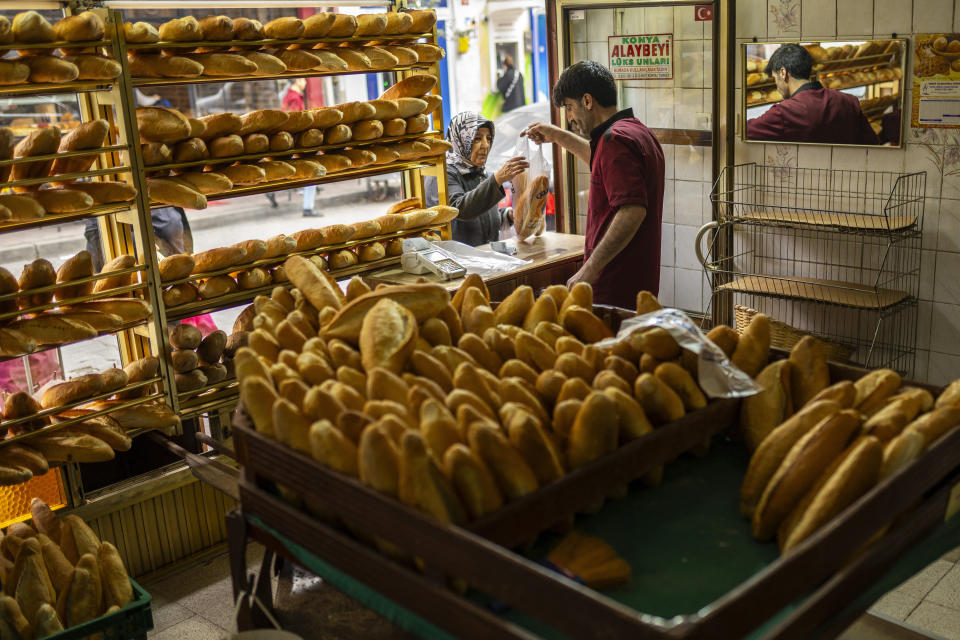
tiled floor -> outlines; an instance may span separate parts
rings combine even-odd
[[[139,581],[153,597],[154,630],[147,636],[153,640],[223,640],[235,631],[234,612],[228,557],[225,551],[204,561],[195,561]],[[960,547],[943,557],[878,601],[871,610],[872,616],[864,616],[841,636],[842,640],[919,640],[925,638],[960,640]],[[300,633],[307,639],[322,637],[326,640],[378,640],[382,638],[398,639],[398,632],[380,617],[365,611],[349,599],[321,586],[317,580],[298,574],[279,585],[278,616],[289,630]],[[257,568],[264,549],[253,542],[247,552],[248,567]],[[273,593],[278,594],[278,580],[273,578]]]

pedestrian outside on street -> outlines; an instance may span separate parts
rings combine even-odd
[[[523,78],[522,74],[515,69],[513,58],[509,55],[505,55],[502,62],[502,67],[500,75],[497,81],[497,86],[498,90],[503,96],[502,112],[505,113],[510,111],[525,104],[525,92]]]

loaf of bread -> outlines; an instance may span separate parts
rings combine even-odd
[[[57,283],[67,283],[73,280],[92,277],[94,273],[92,258],[91,254],[84,250],[63,262],[57,272]],[[88,282],[83,284],[58,288],[55,292],[55,298],[60,301],[89,295],[93,290],[93,282]]]
[[[349,158],[354,168],[358,168],[372,164],[378,159],[373,153],[365,149],[347,149],[341,152]]]
[[[257,184],[266,180],[266,176],[265,172],[260,166],[253,164],[245,164],[239,163],[221,169],[220,172],[230,180],[235,185],[240,185]]]
[[[234,279],[227,275],[221,275],[209,278],[201,282],[199,286],[199,292],[202,299],[209,299],[233,293],[238,290],[238,284]]]
[[[268,270],[261,268],[254,268],[241,272],[237,276],[237,282],[241,290],[246,290],[258,288],[271,284],[272,280]]]
[[[430,124],[429,117],[425,115],[417,115],[406,119],[406,132],[409,134],[413,134],[422,133],[428,130]]]
[[[180,142],[175,145],[173,149],[173,162],[178,163],[182,163],[206,159],[210,157],[210,153],[204,141],[200,138],[194,137]]]
[[[194,284],[187,282],[174,285],[163,291],[163,302],[166,307],[173,307],[195,301],[199,298],[199,292]]]
[[[0,85],[12,85],[26,83],[30,74],[30,67],[23,63],[11,60],[0,60]]]
[[[79,75],[79,70],[77,66],[61,58],[47,55],[33,55],[20,58],[16,60],[30,68],[29,83],[62,83],[71,82],[77,79]]]
[[[413,151],[416,155],[413,157],[433,157],[445,154],[452,149],[452,144],[445,140],[440,140],[433,138],[422,138],[413,143]]]
[[[20,43],[32,43],[53,42],[56,38],[56,34],[52,26],[44,17],[35,11],[28,11],[17,14],[14,18],[11,29],[14,41]]]
[[[383,164],[387,164],[398,160],[400,156],[396,150],[388,146],[380,145],[374,145],[366,148],[366,150],[373,154],[376,158],[374,164],[380,165]]]
[[[167,145],[157,142],[149,142],[141,145],[141,153],[145,166],[150,167],[170,163],[172,160],[172,151]]]
[[[348,169],[352,166],[352,162],[349,158],[342,154],[336,153],[325,153],[312,159],[322,165],[326,170],[328,174],[342,171]]]
[[[407,131],[407,123],[406,119],[400,118],[393,118],[383,122],[383,135],[389,137],[395,137],[405,135]]]
[[[445,53],[443,49],[435,45],[426,43],[411,43],[407,46],[417,54],[420,62],[432,63],[437,62],[445,57]]]
[[[323,130],[311,128],[299,133],[296,138],[295,145],[298,148],[308,148],[322,145],[324,141]]]
[[[150,317],[151,309],[147,302],[138,298],[101,298],[96,300],[89,301],[73,305],[70,309],[85,310],[93,310],[120,316],[124,323],[140,322]]]
[[[141,139],[149,141],[167,143],[176,143],[189,137],[191,129],[189,120],[177,110],[161,107],[141,107],[136,110],[137,123]]]
[[[199,118],[205,125],[205,129],[202,137],[207,140],[239,133],[243,125],[243,122],[240,117],[232,113],[220,113],[206,116]]]
[[[333,252],[328,256],[328,262],[331,269],[337,269],[344,268],[356,265],[358,261],[357,254],[349,250],[344,249],[339,251]]]
[[[32,196],[44,209],[48,213],[74,213],[91,208],[94,204],[93,197],[82,191],[63,188],[47,189],[35,192]]]
[[[436,77],[428,74],[418,74],[409,76],[398,82],[386,90],[380,97],[382,99],[395,99],[405,97],[420,97],[430,92],[435,86],[437,81]]]
[[[197,61],[183,56],[169,56],[149,53],[138,52],[128,55],[128,57],[132,77],[161,78],[186,78],[199,77],[204,71],[203,65]]]
[[[285,73],[288,69],[286,64],[279,58],[264,52],[244,52],[240,54],[250,62],[256,65],[256,69],[252,75],[275,75]]]
[[[304,31],[304,27],[303,23],[300,19],[292,17],[281,17],[270,21],[264,25],[264,33],[267,38],[276,39],[295,39],[300,38]]]
[[[72,55],[62,58],[67,62],[76,66],[78,70],[77,80],[114,80],[122,73],[122,66],[114,60],[100,55]]]
[[[247,113],[240,117],[242,124],[239,133],[243,135],[256,132],[268,131],[272,129],[277,129],[281,128],[288,118],[288,114],[283,111],[271,109],[264,109]]]
[[[159,27],[159,32],[160,40],[164,41],[187,42],[197,42],[203,40],[203,31],[198,21],[192,16],[187,16],[182,18],[176,18],[165,23]]]
[[[361,246],[358,250],[358,257],[360,262],[370,262],[384,258],[386,254],[384,245],[378,242],[373,243]]]
[[[780,360],[769,365],[757,376],[756,381],[761,388],[759,393],[744,399],[741,409],[740,423],[745,440],[749,451],[755,451],[767,436],[793,413],[791,382],[793,372],[792,363],[787,360]]]
[[[109,126],[106,120],[95,120],[81,124],[61,137],[58,148],[58,152],[65,152],[100,148],[103,144],[109,131]],[[52,165],[51,174],[57,175],[83,172],[89,170],[97,156],[90,155],[65,158],[57,158]],[[53,181],[55,185],[69,184],[71,181]]]
[[[231,180],[221,173],[217,172],[201,172],[188,172],[179,174],[174,180],[185,184],[205,195],[210,194],[222,193],[230,190],[234,186]]]
[[[99,333],[114,331],[120,328],[124,321],[122,317],[117,315],[93,310],[77,309],[72,307],[44,311],[43,316],[54,316],[59,319],[73,321],[87,324]]]
[[[382,136],[384,132],[384,127],[382,122],[378,120],[364,120],[354,124],[352,128],[352,139],[360,141],[370,140],[378,138]]]
[[[293,148],[294,144],[294,138],[288,131],[280,131],[269,136],[269,147],[272,152],[282,152]]]
[[[220,41],[231,40],[234,35],[234,27],[233,22],[229,17],[222,15],[208,15],[199,19],[199,24],[203,33],[203,39],[210,41]]]
[[[443,100],[440,95],[432,94],[428,94],[421,97],[427,104],[422,113],[430,115],[442,106]]]
[[[264,27],[259,21],[248,18],[241,17],[233,19],[234,33],[234,38],[238,40],[255,40],[264,38]]]
[[[312,52],[313,56],[317,59],[317,63],[311,68],[320,71],[342,72],[348,70],[348,65],[346,61],[335,53],[331,51],[320,49],[314,49]]]
[[[377,111],[376,107],[367,102],[348,102],[336,106],[335,108],[342,113],[341,123],[346,124],[351,124],[361,120],[368,120],[374,118]]]
[[[43,207],[34,199],[28,196],[16,195],[0,195],[0,206],[4,207],[10,213],[9,218],[15,220],[23,220],[41,218],[45,213]]]
[[[272,50],[267,53],[279,59],[284,64],[288,71],[308,71],[317,68],[321,63],[321,58],[311,52],[300,50],[285,49],[283,50]]]
[[[336,55],[346,63],[348,70],[357,71],[367,70],[373,68],[373,64],[368,56],[359,50],[347,47],[341,47],[336,50]]]
[[[414,10],[405,12],[412,18],[413,22],[409,30],[410,33],[425,33],[431,30],[436,23],[437,18],[435,10],[429,9],[423,9],[421,10]]]
[[[322,177],[326,174],[326,169],[322,164],[311,159],[296,159],[288,161],[295,171],[294,179],[314,179]]]
[[[128,286],[134,283],[134,273],[127,273],[127,274],[111,276],[97,280],[93,286],[93,292],[97,293],[116,288]],[[105,263],[99,274],[106,274],[122,270],[128,269],[136,265],[136,259],[133,255],[123,254]]]
[[[59,128],[51,126],[45,128],[32,130],[29,134],[19,141],[14,148],[13,157],[19,158],[56,153],[60,143],[61,133]],[[45,160],[36,162],[17,164],[12,167],[10,176],[11,180],[21,180],[49,176],[54,160]],[[14,187],[14,191],[21,193],[37,190],[38,185],[23,187]]]
[[[281,234],[270,238],[266,241],[266,249],[261,258],[273,258],[285,255],[295,250],[296,246],[296,239],[285,235]]]
[[[231,134],[211,139],[207,147],[210,157],[217,158],[223,158],[241,155],[246,151],[245,144],[245,139],[236,134]]]
[[[280,180],[293,179],[297,174],[297,170],[289,163],[281,161],[273,161],[265,160],[256,164],[265,172],[265,182],[271,182]]]
[[[243,76],[256,74],[258,67],[257,63],[241,55],[230,53],[204,53],[202,54],[191,54],[190,58],[200,63],[203,67],[203,76]]]
[[[205,209],[207,205],[207,199],[202,193],[180,182],[167,178],[147,179],[149,196],[151,201],[192,209]]]
[[[130,43],[146,43],[146,44],[158,42],[160,38],[159,32],[154,26],[149,23],[140,21],[135,23],[125,22],[123,26],[124,30],[125,40]]]
[[[196,274],[215,271],[242,264],[246,257],[246,250],[240,246],[234,245],[232,246],[217,248],[199,253],[193,255],[194,266],[190,273]]]
[[[326,35],[327,37],[336,38],[342,38],[354,36],[358,26],[358,21],[356,17],[348,14],[336,14],[334,21]]]
[[[352,129],[347,124],[339,124],[324,130],[323,135],[326,144],[342,144],[350,141],[352,137]]]
[[[398,108],[398,117],[406,119],[417,115],[423,112],[426,108],[426,101],[421,98],[405,97],[401,98],[397,98]]]

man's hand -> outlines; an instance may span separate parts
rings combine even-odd
[[[568,289],[580,282],[585,282],[592,285],[594,284],[598,276],[594,271],[588,260],[574,275],[570,277],[566,283]]]
[[[509,159],[501,168],[494,173],[494,177],[498,185],[502,185],[521,173],[530,166],[528,162],[523,156],[518,156]]]
[[[559,138],[565,132],[561,128],[548,123],[536,122],[527,127],[520,135],[529,137],[531,141],[538,144],[547,143],[552,143],[557,142]]]

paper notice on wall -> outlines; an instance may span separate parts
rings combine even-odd
[[[645,35],[608,36],[609,68],[616,80],[647,79],[673,79],[673,34],[647,34]]]
[[[960,34],[916,34],[914,42],[912,73],[912,98],[911,125],[915,127],[960,128]]]

